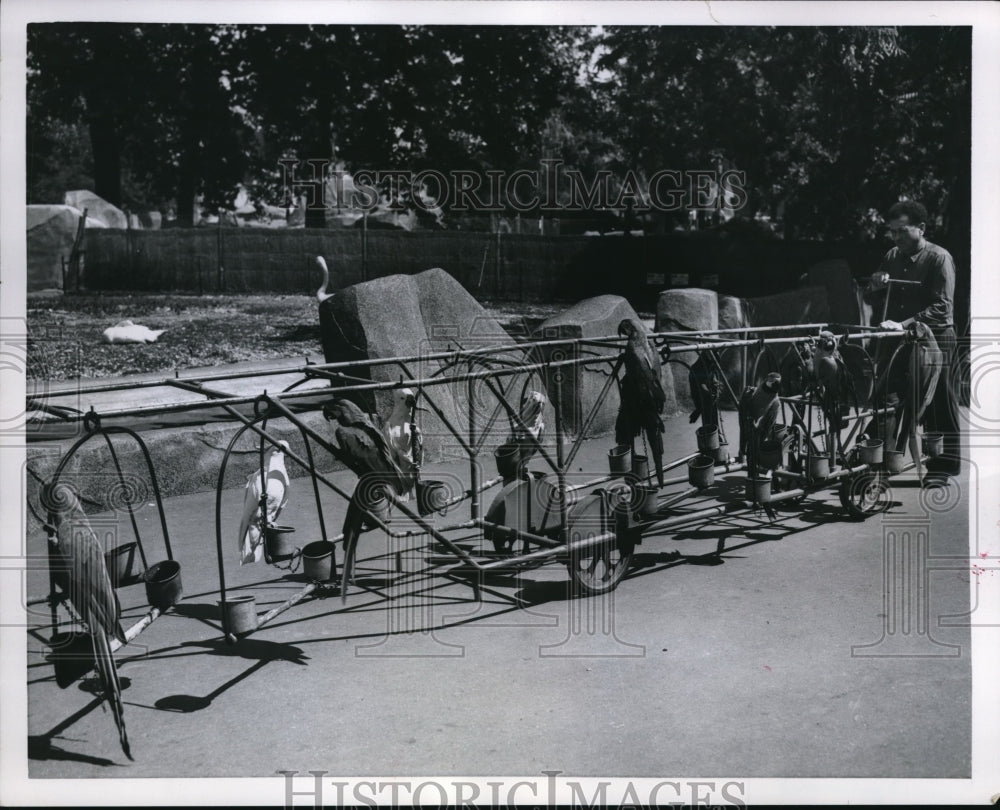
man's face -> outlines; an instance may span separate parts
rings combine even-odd
[[[889,221],[889,235],[898,249],[905,255],[910,255],[916,252],[922,240],[924,227],[923,223],[911,224],[908,216],[904,215]]]

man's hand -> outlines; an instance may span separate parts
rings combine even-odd
[[[880,329],[888,331],[904,331],[904,327],[901,323],[891,320],[887,320],[882,322],[879,326]]]
[[[889,273],[882,271],[877,271],[871,274],[871,290],[878,290],[886,288],[889,277]]]

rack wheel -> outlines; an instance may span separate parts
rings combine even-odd
[[[634,542],[630,539],[623,539],[620,533],[613,539],[585,549],[570,553],[566,564],[576,593],[588,595],[602,594],[614,590],[627,571],[634,551]]]
[[[843,479],[839,488],[839,496],[842,504],[852,519],[863,520],[875,514],[883,512],[889,507],[891,491],[884,478],[879,473],[871,471],[865,471]]]

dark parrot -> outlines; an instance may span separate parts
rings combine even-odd
[[[900,404],[897,410],[898,430],[896,449],[902,451],[908,438],[912,458],[916,465],[917,475],[921,475],[920,452],[916,432],[917,425],[923,423],[927,408],[933,399],[944,364],[943,355],[929,327],[925,323],[915,321],[908,326],[904,335],[903,348],[897,356],[908,354],[903,359],[907,364],[904,391],[900,392]]]
[[[45,485],[40,497],[48,512],[48,531],[51,556],[61,571],[56,581],[67,588],[66,597],[91,637],[96,667],[104,695],[110,706],[119,733],[122,750],[132,760],[123,714],[120,683],[110,643],[110,636],[127,643],[120,621],[120,605],[109,576],[102,547],[83,510],[78,493],[67,483]]]
[[[830,427],[837,432],[844,426],[844,408],[848,403],[853,387],[851,375],[838,349],[837,340],[833,333],[821,330],[813,354],[813,364],[814,384],[817,390],[821,409]]]
[[[762,441],[774,439],[774,429],[780,413],[780,399],[781,375],[776,372],[770,372],[759,385],[746,388],[738,405],[740,432],[739,454],[746,459],[748,471],[752,478],[758,475],[758,458]],[[770,504],[761,504],[772,521],[776,515]]]
[[[356,547],[364,522],[365,514],[388,489],[401,496],[413,486],[413,476],[401,470],[384,435],[355,403],[341,398],[324,405],[323,410],[326,419],[337,423],[334,434],[339,448],[334,455],[359,476],[359,480],[348,506],[343,527],[344,559],[341,588],[342,600],[346,600],[347,588],[352,574]]]
[[[723,389],[723,383],[720,377],[717,365],[707,353],[702,353],[689,369],[689,385],[695,408],[689,417],[689,422],[693,424],[701,419],[703,426],[719,425],[718,401]]]
[[[651,346],[641,325],[629,319],[623,319],[619,325],[618,334],[628,338],[624,351],[625,374],[621,382],[621,403],[615,426],[616,442],[621,446],[632,446],[636,435],[644,432],[652,454],[659,486],[664,487],[662,468],[664,427],[661,417],[666,399],[661,380],[661,364],[658,352]]]

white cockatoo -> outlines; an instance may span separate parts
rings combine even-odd
[[[423,456],[423,441],[421,432],[414,421],[414,411],[419,410],[427,410],[416,404],[415,393],[409,388],[402,388],[393,392],[393,410],[383,424],[382,432],[393,454],[393,459],[403,474],[404,491],[399,494],[400,500],[408,500],[409,494],[414,487]]]
[[[266,516],[268,525],[273,525],[288,500],[289,480],[284,460],[284,452],[290,449],[287,442],[279,441],[280,448],[273,446],[264,453],[264,483],[261,479],[261,470],[256,470],[248,477],[239,532],[239,541],[241,565],[258,562],[262,559],[264,548],[262,536],[261,503],[262,494],[266,492]]]
[[[102,335],[104,342],[109,344],[120,343],[153,343],[167,330],[152,330],[145,326],[135,324],[130,320],[124,320],[111,327],[105,329]]]

